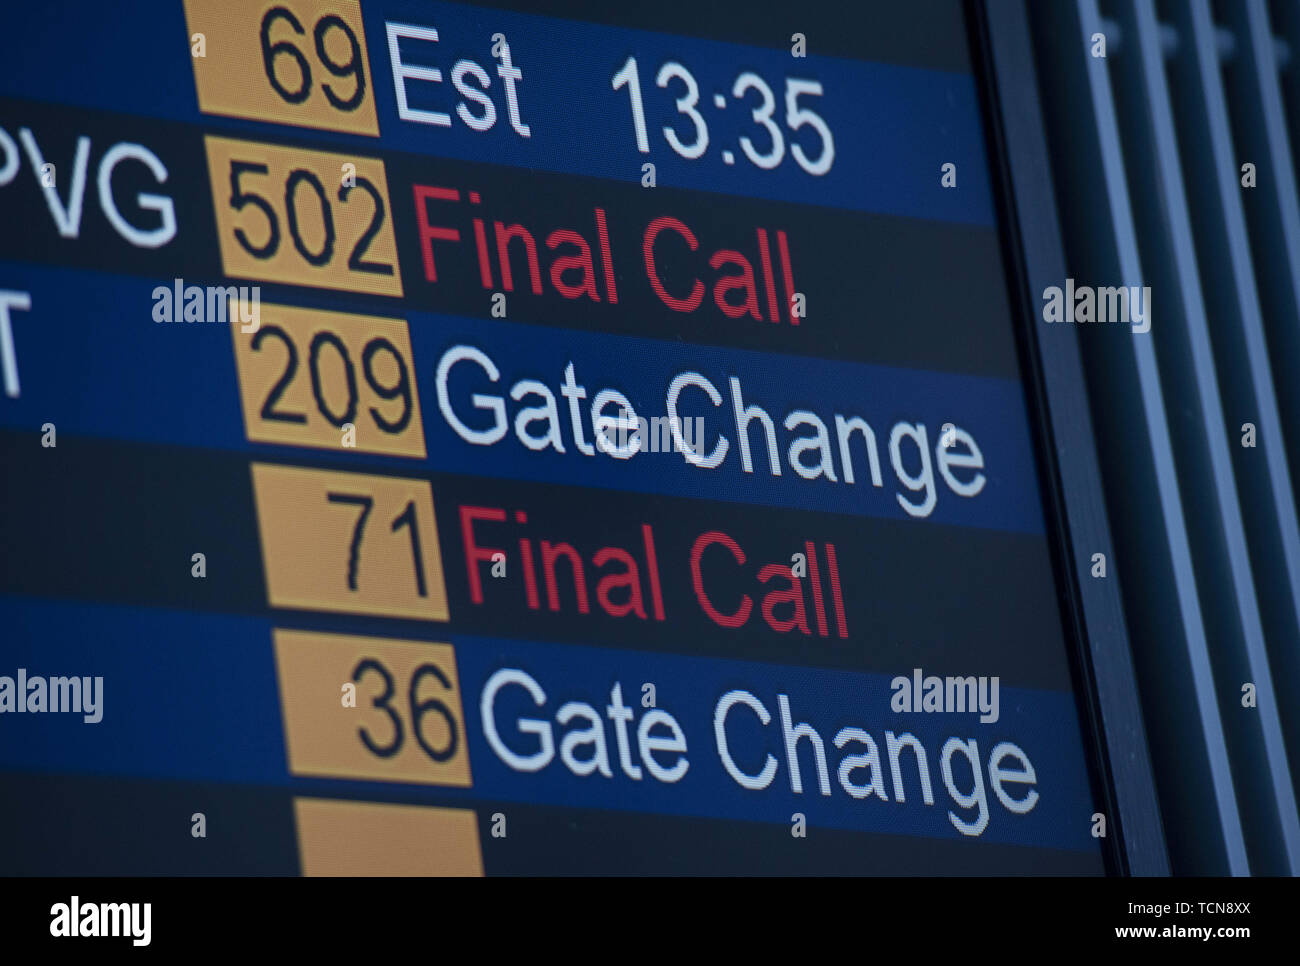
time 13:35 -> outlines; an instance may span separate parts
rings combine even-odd
[[[742,134],[738,139],[739,147],[747,159],[759,168],[769,170],[777,168],[785,158],[787,145],[783,130],[774,119],[777,108],[776,94],[764,79],[752,71],[744,71],[736,77],[730,92],[731,97],[747,105],[753,101],[751,91],[757,93],[758,105],[751,109],[752,121],[765,132],[755,138]],[[792,140],[788,151],[800,167],[810,175],[825,175],[833,164],[835,152],[832,132],[823,118],[810,108],[799,104],[800,97],[821,97],[824,89],[819,81],[786,77],[784,95],[785,125],[791,132],[810,126],[820,139],[820,150],[809,152]],[[676,61],[666,61],[660,67],[655,78],[656,86],[666,89],[676,81],[684,91],[676,100],[677,111],[693,124],[693,132],[685,137],[668,124],[662,128],[664,138],[676,153],[685,159],[697,159],[705,155],[710,143],[709,126],[700,110],[701,93],[696,79],[686,67]],[[610,80],[614,91],[627,86],[637,148],[642,154],[650,151],[639,69],[636,58],[630,56]],[[728,102],[723,93],[712,94],[713,108],[723,110]],[[733,150],[725,149],[720,152],[723,163],[731,166],[736,160]]]

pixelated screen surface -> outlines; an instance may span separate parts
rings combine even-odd
[[[702,12],[565,15],[421,0],[190,0],[149,5],[44,4],[0,40],[0,446],[4,470],[0,520],[0,870],[45,873],[1052,872],[1102,872],[1092,784],[1009,297],[981,107],[960,4],[929,3],[890,12],[762,24]]]

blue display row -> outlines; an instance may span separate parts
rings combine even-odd
[[[1097,853],[1089,817],[1094,813],[1073,701],[1069,693],[1011,689],[980,679],[965,711],[899,697],[922,672],[901,667],[895,676],[450,635],[460,689],[429,691],[462,711],[455,733],[467,739],[471,787],[429,787],[438,800],[471,798],[757,821],[827,827],[977,842],[998,842]],[[0,656],[0,769],[287,785],[310,791],[341,784],[290,777],[269,620],[2,598],[0,617],[7,630]],[[390,734],[378,683],[362,675],[355,721],[382,750]],[[53,711],[46,682],[58,676],[90,680],[96,712]],[[422,723],[431,757],[455,746]],[[334,684],[302,703],[339,707],[339,691]],[[349,782],[347,788],[382,796],[383,784]],[[431,647],[428,656],[450,675],[445,653]],[[407,714],[404,694],[391,702],[395,718]]]
[[[355,422],[361,443],[344,450],[334,429],[310,442],[345,456],[349,466],[380,465],[552,482],[898,519],[923,527],[941,523],[1028,533],[1044,532],[1022,388],[1011,380],[875,366],[412,312],[407,315],[413,360],[388,347],[366,354],[331,335],[269,333],[279,324],[274,305],[260,303],[262,333],[238,333],[268,365],[260,377],[237,373],[230,323],[154,321],[157,289],[170,298],[174,286],[140,279],[0,263],[0,290],[25,293],[31,308],[8,308],[20,394],[0,401],[0,425],[37,432],[49,422],[61,433],[284,455],[304,452],[246,439],[283,440],[284,426]],[[417,398],[427,458],[366,456],[367,444],[410,424]],[[326,398],[324,373],[350,372],[351,399],[371,392],[375,407]],[[310,328],[333,333],[331,315],[310,316]],[[293,393],[300,394],[304,412],[291,412]],[[251,386],[241,414],[241,378]]]
[[[320,103],[313,141],[374,145],[374,138],[340,132],[377,123],[380,145],[395,150],[651,184],[644,164],[654,164],[654,184],[989,226],[994,218],[976,88],[971,75],[822,56],[813,38],[805,48],[761,48],[423,0],[367,0],[361,5],[369,64],[360,63],[360,35],[340,17],[314,19],[293,3],[252,16],[218,9],[190,25],[181,3],[94,5],[58,0],[13,11],[0,40],[1,94],[175,120],[202,121],[213,130],[256,127]],[[198,58],[191,28],[202,26],[212,32]],[[202,114],[195,64],[212,90]],[[284,132],[307,133],[280,122]]]

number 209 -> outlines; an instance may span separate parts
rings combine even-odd
[[[425,450],[417,390],[412,374],[412,350],[405,320],[324,311],[264,302],[260,328],[251,336],[231,326],[247,436],[252,441],[336,449],[348,447],[367,452],[423,457]]]

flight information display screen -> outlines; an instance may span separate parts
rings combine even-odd
[[[681,5],[635,12],[576,3],[521,10],[426,0],[211,0],[125,5],[55,1],[14,10],[0,45],[0,868],[19,874],[1020,873],[1102,873],[1105,861],[1092,819],[1100,807],[1056,580],[966,21],[960,3],[743,18]]]

